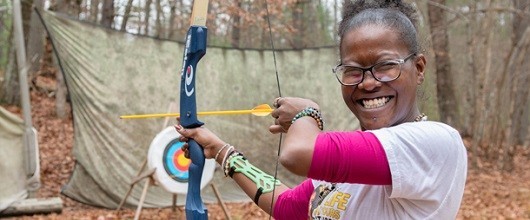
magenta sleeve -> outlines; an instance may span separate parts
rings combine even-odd
[[[352,132],[326,132],[319,134],[316,141],[310,169],[308,173],[308,177],[329,182],[342,183],[353,183],[379,185],[392,185],[391,174],[387,158],[384,150],[381,144],[377,138],[373,133],[360,131]]]
[[[287,220],[295,220],[300,219],[307,220],[309,217],[309,202],[311,195],[314,191],[314,187],[311,179],[307,179],[299,185],[294,188],[285,191],[278,196],[278,199],[275,204],[273,215],[275,219],[280,220],[286,219]]]

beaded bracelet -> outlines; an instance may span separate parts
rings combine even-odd
[[[292,124],[297,120],[300,118],[307,116],[309,116],[315,119],[320,130],[323,130],[324,122],[321,116],[321,115],[320,111],[312,107],[308,107],[304,109],[297,114],[295,116],[292,120],[291,123]]]
[[[241,157],[246,158],[241,153],[235,150],[229,153],[231,154],[226,158],[226,161],[223,161],[223,170],[226,178],[227,177],[229,176],[232,177],[233,173],[230,172],[231,170],[230,162],[234,157],[239,156],[243,156]]]
[[[224,144],[216,154],[214,158],[215,161],[217,161],[218,157],[224,148],[229,147],[227,146],[231,146],[228,144]]]
[[[234,146],[230,146],[226,151],[222,161],[221,163],[221,167],[224,168],[226,162],[228,157],[232,152],[232,151],[234,148]]]

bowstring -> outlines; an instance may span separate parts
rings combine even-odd
[[[269,9],[268,0],[264,0],[265,2],[267,17],[268,28],[270,41],[271,49],[273,57],[274,66],[275,70],[276,82],[278,90],[278,96],[282,98],[282,92],[281,92],[279,76],[278,72],[277,63],[273,38],[271,25],[270,18],[270,14]],[[272,197],[270,208],[269,220],[272,218],[274,200],[275,198],[275,189],[277,178],[279,159],[283,134],[284,133],[280,133],[280,137],[279,139],[277,157],[275,167]]]

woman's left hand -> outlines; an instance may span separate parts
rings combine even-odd
[[[295,97],[279,97],[274,100],[273,105],[275,109],[272,111],[271,116],[275,118],[274,125],[269,126],[269,131],[274,134],[279,133],[286,133],[291,125],[291,121],[299,112],[308,107],[312,107],[319,110],[319,106],[313,101],[308,99]]]
[[[189,149],[188,140],[191,139],[195,140],[204,150],[204,155],[206,159],[214,158],[216,154],[226,143],[222,140],[215,134],[208,129],[204,127],[192,128],[185,129],[178,123],[175,127],[176,131],[180,134],[179,141],[185,142],[181,149],[185,152],[185,157],[189,158]]]

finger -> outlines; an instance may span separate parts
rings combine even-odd
[[[179,135],[179,141],[182,142],[188,142],[189,139],[181,135],[180,137]]]
[[[283,127],[279,125],[272,125],[269,127],[269,131],[274,134],[283,133],[281,132],[285,133],[285,131]]]
[[[179,124],[175,125],[174,126],[177,132],[181,135],[185,137],[189,137],[188,131],[183,127]]]
[[[279,97],[275,99],[273,103],[273,107],[277,108],[281,105],[280,100],[281,102],[282,97]]]
[[[181,148],[181,150],[184,152],[184,156],[187,158],[189,158],[189,145],[186,143],[185,142]]]
[[[271,116],[276,119],[280,118],[279,117],[279,110],[276,109],[271,112]]]

